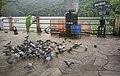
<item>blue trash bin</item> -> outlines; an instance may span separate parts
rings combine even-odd
[[[71,34],[80,34],[81,32],[81,25],[71,25]]]

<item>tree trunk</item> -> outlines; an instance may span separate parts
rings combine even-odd
[[[1,14],[2,10],[1,12],[2,8],[2,0],[0,0],[0,16]]]
[[[120,36],[120,16],[117,16],[115,20],[114,33],[114,35]]]

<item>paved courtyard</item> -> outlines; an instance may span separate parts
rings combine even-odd
[[[78,42],[83,44],[79,47],[71,51],[71,53],[65,52],[64,53],[59,55],[57,59],[54,55],[53,58],[49,64],[51,66],[47,66],[46,64],[43,64],[42,60],[38,59],[32,59],[20,60],[15,63],[12,67],[8,64],[7,65],[6,59],[7,57],[3,55],[2,51],[5,49],[2,46],[8,42],[8,41],[12,41],[12,46],[14,46],[14,47],[21,44],[23,41],[25,36],[27,36],[26,32],[22,31],[19,31],[19,34],[15,36],[13,33],[13,32],[8,31],[8,33],[3,32],[5,31],[0,31],[0,76],[120,76],[120,50],[117,49],[120,49],[120,38],[112,36],[108,36],[105,38],[98,38],[94,35],[83,35],[82,34],[81,39],[66,39],[68,40],[64,43],[66,46],[67,47],[71,46],[73,42]],[[53,36],[46,34],[42,33],[41,36],[34,32],[30,32],[29,35],[30,36],[29,40],[34,41],[41,40],[45,40],[50,39],[51,41],[62,42],[63,38],[63,37],[56,36],[58,35]],[[23,64],[24,65],[29,62],[34,62],[34,69],[30,71],[27,70],[23,68]],[[70,68],[69,68],[65,65],[64,60],[67,60],[75,63],[73,66],[72,64]],[[87,51],[85,51],[85,46],[89,47]],[[94,45],[97,45],[97,48],[94,47]],[[69,42],[70,40],[71,42],[71,43]]]

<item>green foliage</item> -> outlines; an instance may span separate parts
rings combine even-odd
[[[2,0],[0,0],[0,16],[1,14],[2,4]]]
[[[2,6],[2,10],[0,9],[2,11],[2,15],[7,16],[25,16],[29,14],[29,13],[33,14],[33,13],[40,16],[64,16],[64,0],[16,0],[16,3],[12,2],[14,3],[11,2],[7,3],[8,4]],[[81,17],[94,17],[99,15],[95,12],[98,12],[94,10],[93,5],[94,1],[95,2],[100,0],[80,0],[79,7],[79,11],[78,16]],[[107,0],[114,6],[112,7],[116,10],[120,10],[120,0]],[[3,0],[5,4],[6,2],[6,0]],[[0,0],[1,3],[2,0]]]
[[[29,14],[33,14],[33,13],[37,15],[44,16],[62,16],[64,12],[63,11],[63,0],[58,1],[60,0],[28,0],[30,1],[26,0],[17,0],[19,1],[16,0],[16,3],[12,3],[12,2],[7,3],[7,5],[4,5],[2,9],[2,14],[5,16],[11,16],[9,15],[14,16],[25,16]]]
[[[98,16],[95,12],[93,6],[94,2],[98,0],[82,0],[80,3],[80,5],[79,10],[80,8],[78,16],[79,15],[81,17],[93,17]]]
[[[114,15],[118,14],[118,11],[120,15],[120,0],[108,0],[112,6],[112,9],[114,13],[112,13],[112,16],[116,16]]]
[[[120,0],[109,0],[109,1],[112,5],[114,9],[119,10],[120,10]]]

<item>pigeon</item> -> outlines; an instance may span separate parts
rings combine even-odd
[[[49,34],[49,30],[50,29],[46,28],[44,30],[46,34]]]
[[[103,76],[103,74],[99,72],[98,71],[98,76]]]
[[[83,44],[80,43],[74,43],[72,47],[75,48],[79,47],[79,46]]]
[[[67,51],[67,52],[71,52],[73,49],[71,46]]]
[[[19,51],[21,52],[18,52],[20,56],[21,57],[25,56],[25,53],[23,51]]]
[[[36,47],[34,43],[31,41],[29,42],[32,47]]]
[[[23,50],[23,46],[22,48],[23,44],[22,46],[17,45],[17,47],[19,50]]]
[[[95,48],[97,48],[97,45],[94,45]]]
[[[69,43],[72,43],[72,41],[69,41]]]
[[[73,63],[74,65],[74,62],[66,61],[64,61],[67,66],[70,67]]]
[[[32,70],[33,66],[33,63],[29,63],[25,65],[24,68],[25,69],[26,69]]]
[[[52,58],[52,56],[49,56],[45,57],[44,63],[48,63]]]
[[[5,45],[10,45],[11,43],[11,41],[10,41]]]
[[[19,53],[15,53],[14,56],[17,60],[18,59],[20,58],[20,54]]]
[[[5,45],[1,47],[7,47],[5,48],[9,47],[9,45]]]
[[[13,49],[10,44],[11,44],[11,40],[10,42],[3,46],[1,46],[7,48],[4,50],[9,50],[9,51],[13,50]]]
[[[5,33],[8,33],[8,31],[5,31]]]
[[[64,39],[66,42],[67,38],[67,37],[65,37]]]
[[[17,53],[19,51],[16,47],[13,49],[13,53]]]
[[[64,39],[62,42],[63,43],[65,43]]]
[[[11,65],[13,64],[13,61],[8,61],[7,59],[7,63]]]
[[[24,43],[28,41],[26,40],[23,41]]]
[[[85,51],[88,51],[88,46],[86,44],[85,49]]]
[[[119,50],[120,52],[120,49],[118,49]]]
[[[50,40],[46,40],[45,42],[52,42]]]
[[[30,37],[29,36],[29,35],[25,37],[26,38]]]
[[[58,52],[61,54],[65,52],[66,50],[66,48],[61,48],[63,49],[59,49]]]
[[[53,58],[50,56],[49,56],[45,58],[47,59],[45,60],[49,61]]]
[[[55,51],[55,55],[58,59],[58,54],[60,53],[56,52]]]
[[[6,56],[10,56],[10,51],[3,51],[3,54]]]
[[[13,28],[14,35],[17,35],[18,34],[17,29],[14,25],[12,28]]]

